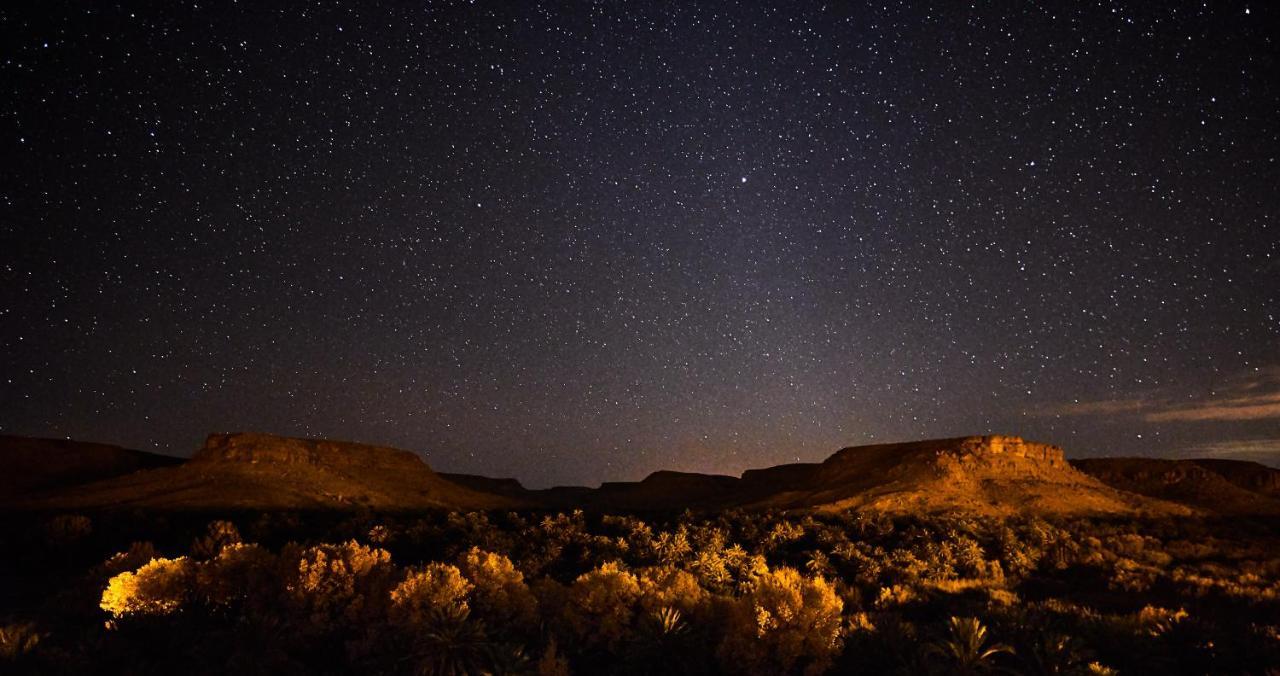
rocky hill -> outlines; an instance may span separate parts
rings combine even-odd
[[[834,510],[859,509],[893,513],[930,513],[954,511],[996,515],[1024,513],[1063,515],[1078,514],[1190,513],[1185,507],[1120,491],[1076,470],[1064,457],[1063,449],[1010,436],[976,436],[905,443],[852,447],[841,450],[821,463],[796,463],[746,471],[739,477],[658,471],[638,482],[611,482],[594,489],[571,487],[529,491],[508,479],[501,485],[505,493],[556,508],[579,507],[600,510],[760,509],[764,508]],[[493,489],[492,480],[472,477],[467,485]]]
[[[1280,479],[1280,471],[1252,462],[1213,459],[1179,460],[1134,457],[1130,458],[1093,458],[1072,461],[1080,470],[1117,489],[1188,506],[1202,512],[1231,515],[1254,514],[1280,514],[1280,497],[1277,493],[1277,483]]]
[[[1180,512],[1180,508],[1120,492],[1076,470],[1065,459],[1061,448],[1009,436],[977,436],[846,448],[808,470],[795,470],[779,489],[766,493],[758,485],[749,506],[832,510],[855,509],[895,513],[930,513],[956,511],[981,514],[1115,514]],[[747,474],[743,480],[762,484],[764,476]]]
[[[1216,473],[1238,487],[1272,498],[1280,500],[1280,469],[1266,466],[1256,462],[1224,459],[1196,459],[1191,461]]]
[[[419,456],[408,451],[349,442],[281,437],[267,434],[212,434],[189,461],[180,465],[139,472],[80,486],[72,491],[58,491],[27,499],[26,507],[58,509],[133,508],[190,509],[343,509],[366,508],[386,510],[437,508],[476,509],[510,508],[525,505],[520,500],[478,491],[452,483],[433,472]]]

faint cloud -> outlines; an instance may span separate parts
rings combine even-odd
[[[1210,443],[1185,449],[1180,454],[1185,457],[1191,457],[1242,460],[1247,460],[1275,466],[1280,464],[1280,439],[1250,439],[1246,440],[1232,440]]]
[[[1207,402],[1179,407],[1172,407],[1165,410],[1151,411],[1144,414],[1144,419],[1153,422],[1176,421],[1248,420],[1280,418],[1280,393],[1268,393],[1255,396],[1238,397],[1218,402]]]
[[[1049,407],[1035,413],[1044,416],[1102,416],[1135,415],[1149,422],[1175,422],[1230,421],[1280,419],[1280,367],[1266,367],[1253,370],[1235,377],[1208,398],[1194,401],[1176,400],[1154,396],[1142,399],[1125,399],[1084,402],[1077,401]]]

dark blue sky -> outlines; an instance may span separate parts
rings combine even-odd
[[[254,430],[361,440],[420,450],[437,469],[518,477],[533,486],[638,478],[657,468],[723,472],[825,456],[846,444],[995,432],[1062,444],[1070,454],[1204,454],[1278,461],[1280,453],[1280,104],[1276,9],[1264,3],[987,4],[976,10],[950,3],[878,7],[696,3],[66,3],[2,7],[4,105],[0,106],[0,433],[65,436],[188,455],[209,431]]]

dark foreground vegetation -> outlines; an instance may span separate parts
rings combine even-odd
[[[217,515],[168,514],[10,515],[1,526],[4,550],[0,604],[0,673],[200,673],[634,674],[1007,673],[1046,674],[1167,673],[1275,673],[1280,664],[1280,526],[1270,520],[1078,520],[931,518],[729,512],[715,515],[601,516],[572,513],[435,513],[392,516],[282,513]]]

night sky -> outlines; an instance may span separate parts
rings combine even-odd
[[[861,7],[856,3],[506,3],[107,3],[6,2],[0,14],[0,433],[79,438],[189,456],[209,431],[253,430],[364,441],[420,450],[435,469],[517,477],[530,486],[637,479],[658,468],[735,473],[749,467],[821,459],[844,445],[985,433],[1016,434],[1064,446],[1070,454],[1215,455],[1280,463],[1280,11],[1273,3],[996,3]]]

